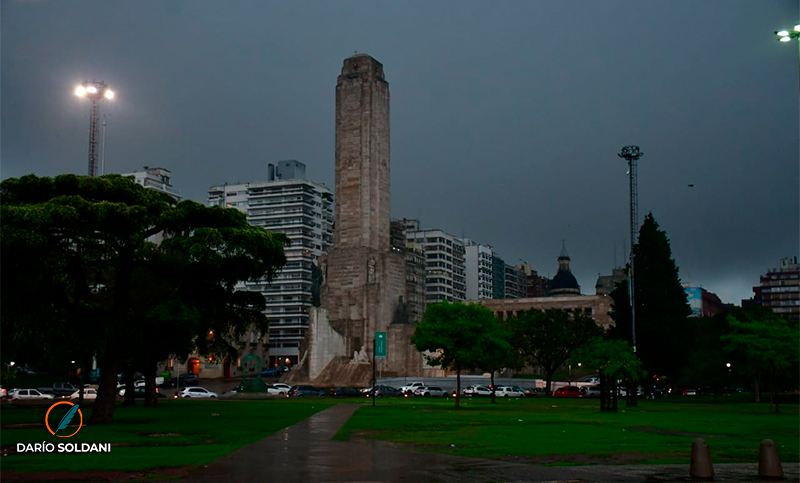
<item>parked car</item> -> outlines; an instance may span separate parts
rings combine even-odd
[[[201,387],[194,386],[190,386],[180,390],[177,395],[183,398],[217,398],[218,394]]]
[[[403,393],[405,393],[414,394],[414,393],[417,388],[423,387],[426,385],[422,382],[411,382],[413,383],[408,383],[397,389]]]
[[[199,377],[194,374],[189,373],[185,374],[181,374],[178,378],[173,378],[169,380],[164,383],[164,387],[176,387],[176,382],[178,382],[180,387],[184,387],[197,386],[200,382]]]
[[[515,385],[511,386],[507,386],[521,393],[522,393],[522,397],[526,397],[526,393],[524,389],[519,386]]]
[[[401,397],[405,394],[398,389],[390,386],[378,385],[375,390],[375,397]],[[372,397],[372,388],[370,388],[365,394],[366,397]]]
[[[617,386],[618,393],[619,397],[627,397],[627,387],[623,386]],[[643,386],[638,386],[637,389],[637,396],[644,396],[644,391],[642,387]]]
[[[97,398],[97,393],[96,389],[92,388],[85,388],[83,392],[83,396],[85,400],[93,400]],[[81,391],[77,390],[68,397],[71,399],[79,399]]]
[[[158,377],[155,377],[155,384],[156,386],[160,386],[164,385],[165,381],[164,377],[160,376],[156,376]],[[145,383],[146,385],[145,379],[139,379],[134,382],[134,387],[145,387]]]
[[[530,397],[545,396],[546,394],[545,389],[543,388],[531,388],[524,391],[526,397]]]
[[[583,397],[601,397],[601,390],[599,385],[595,385],[593,386],[584,386],[580,388],[580,392]]]
[[[671,389],[665,388],[654,388],[652,391],[652,395],[655,396],[665,396],[671,393]]]
[[[364,395],[358,390],[353,388],[345,387],[338,387],[333,389],[330,393],[331,396],[336,397],[360,397]]]
[[[4,399],[8,398],[8,390],[0,386],[0,399]]]
[[[10,397],[11,400],[38,400],[53,399],[56,397],[52,394],[45,394],[35,389],[16,389]]]
[[[272,386],[285,390],[286,394],[288,395],[292,388],[290,385],[282,383],[273,383]]]
[[[278,368],[272,367],[274,368],[269,368],[261,371],[260,374],[261,377],[272,377],[277,378],[281,376],[283,371],[279,371]]]
[[[682,391],[682,395],[687,396],[693,396],[697,395],[697,393],[695,389],[686,389]]]
[[[573,398],[581,396],[581,392],[579,387],[575,386],[562,386],[557,389],[554,393],[554,397],[569,397]]]
[[[599,385],[600,383],[599,377],[596,377],[592,376],[594,377],[589,377],[585,378],[578,382],[591,383],[595,385]]]
[[[50,387],[40,387],[36,389],[41,393],[51,394],[57,397],[67,397],[73,393],[78,388],[67,382],[56,382]]]
[[[480,396],[491,396],[492,392],[488,387],[479,385],[472,385],[462,390],[462,394],[465,396],[475,397]]]
[[[288,396],[295,397],[323,397],[327,395],[324,391],[320,390],[313,386],[302,385],[300,386],[293,386]]]
[[[134,398],[144,398],[146,392],[145,387],[134,387]],[[157,398],[166,398],[166,396],[160,392],[159,388],[156,387],[155,390]],[[119,395],[124,397],[126,393],[126,388],[124,387],[117,391]]]
[[[417,388],[414,392],[414,396],[431,397],[448,397],[450,394],[450,392],[445,390],[440,387],[436,386],[424,386]]]
[[[266,390],[267,394],[272,395],[283,396],[287,396],[288,392],[288,390],[287,389],[282,387],[278,387],[274,385],[266,385]]]
[[[507,386],[501,386],[496,388],[495,393],[497,397],[524,397],[524,392],[520,390],[513,387]]]

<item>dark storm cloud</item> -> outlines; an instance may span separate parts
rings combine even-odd
[[[266,163],[291,157],[307,163],[310,177],[333,187],[334,85],[344,57],[364,51],[383,62],[392,93],[392,215],[420,218],[424,227],[444,229],[494,246],[509,263],[526,260],[542,273],[555,274],[562,238],[566,240],[575,273],[585,293],[593,293],[597,272],[609,273],[628,236],[626,165],[616,154],[626,144],[639,144],[644,152],[639,171],[640,217],[651,210],[669,237],[684,280],[718,293],[726,302],[738,302],[781,257],[798,255],[798,72],[796,44],[778,44],[772,31],[798,22],[797,1],[614,2],[174,2],[30,2],[2,0],[2,177],[86,172],[88,106],[72,95],[73,85],[87,78],[105,79],[120,95],[103,107],[108,122],[106,172],[129,172],[146,165],[167,167],[184,196],[203,202],[209,184],[264,179]]]

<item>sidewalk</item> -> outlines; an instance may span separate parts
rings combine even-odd
[[[594,466],[551,467],[394,449],[377,441],[357,442],[340,442],[330,440],[360,406],[352,404],[339,404],[253,444],[240,449],[198,471],[184,480],[188,483],[257,482],[267,481],[294,482],[464,482],[681,482],[690,481],[688,465]],[[757,481],[757,464],[720,464],[715,466],[716,482]],[[800,465],[783,463],[786,481],[800,481]]]

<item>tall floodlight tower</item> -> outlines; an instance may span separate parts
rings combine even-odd
[[[98,110],[98,102],[102,99],[113,99],[116,93],[110,90],[105,82],[92,80],[93,81],[85,81],[75,89],[75,94],[80,97],[84,97],[89,98],[91,102],[90,119],[90,135],[89,148],[88,175],[93,177],[96,176],[98,156],[98,139],[99,135]]]
[[[632,329],[632,343],[634,354],[636,350],[635,316],[634,275],[634,249],[638,228],[638,202],[637,179],[637,161],[643,154],[638,146],[632,145],[628,145],[623,147],[618,156],[627,160],[628,164],[628,168],[630,191],[630,235],[631,245],[629,261],[630,265],[629,284],[629,290],[631,307]]]

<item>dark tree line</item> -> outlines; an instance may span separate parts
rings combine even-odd
[[[171,354],[185,357],[195,349],[204,355],[234,356],[238,338],[250,329],[265,333],[269,325],[262,311],[265,304],[261,293],[236,290],[239,282],[271,277],[285,262],[283,247],[289,243],[287,237],[248,225],[245,215],[232,208],[209,207],[190,201],[177,202],[172,196],[139,186],[132,179],[114,175],[95,177],[65,175],[49,178],[30,175],[17,179],[7,179],[0,184],[0,213],[2,272],[2,346],[4,358],[49,360],[57,364],[76,359],[85,370],[94,357],[98,361],[100,389],[90,419],[91,424],[112,421],[118,372],[140,370],[146,375],[146,404],[155,404],[155,366]]]

